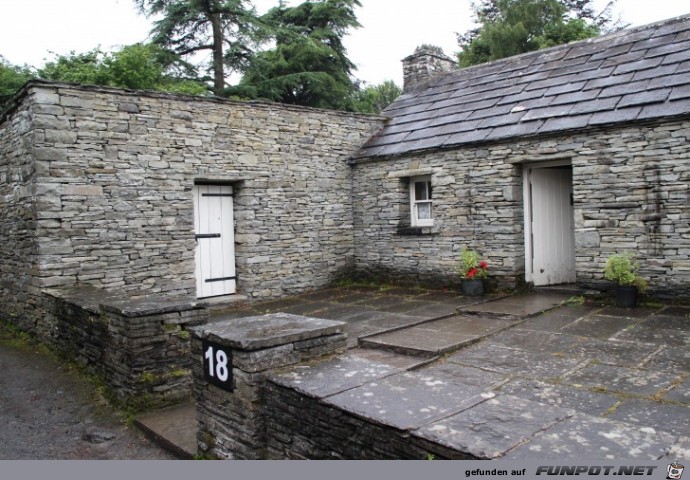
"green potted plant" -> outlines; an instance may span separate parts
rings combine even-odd
[[[484,291],[483,279],[488,278],[488,263],[482,260],[479,254],[475,251],[464,247],[460,255],[460,264],[459,269],[462,281],[461,284],[464,295],[482,295]]]
[[[616,283],[615,295],[617,307],[632,308],[636,305],[638,293],[644,293],[647,287],[647,283],[645,279],[638,274],[639,265],[635,260],[633,254],[629,253],[612,254],[607,260],[604,270],[604,278]]]

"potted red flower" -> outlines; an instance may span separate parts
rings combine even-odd
[[[460,266],[459,268],[462,280],[461,284],[463,293],[467,295],[482,295],[484,291],[483,279],[488,278],[488,263],[481,259],[480,255],[475,251],[465,247],[461,253],[460,258]]]

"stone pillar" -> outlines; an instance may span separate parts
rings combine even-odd
[[[451,72],[457,68],[457,63],[444,54],[441,48],[428,45],[423,45],[416,48],[415,52],[402,60],[404,80],[403,93],[408,93],[421,90],[426,83],[432,78],[441,74]]]
[[[198,433],[198,454],[204,457],[226,459],[263,459],[266,455],[265,405],[262,396],[265,374],[269,371],[326,355],[345,351],[347,336],[344,332],[345,324],[341,322],[305,317],[283,313],[276,313],[263,316],[226,320],[192,329],[192,343],[194,391],[197,407]]]

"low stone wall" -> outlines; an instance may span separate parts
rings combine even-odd
[[[289,387],[284,387],[270,381],[266,385],[264,396],[267,430],[266,456],[271,459],[337,459],[360,460],[411,459],[424,460],[431,456],[438,459],[461,459],[470,460],[475,458],[427,441],[406,431],[382,424],[376,424],[333,406]]]
[[[208,322],[208,312],[201,304],[182,298],[156,297],[134,300],[95,289],[82,288],[66,290],[52,290],[46,293],[46,307],[56,328],[55,343],[59,349],[102,378],[119,400],[126,404],[143,407],[174,403],[189,397],[191,392],[190,328]]]
[[[342,322],[311,318],[282,313],[215,323],[193,329],[192,355],[195,360],[193,369],[194,381],[194,394],[197,404],[199,454],[206,457],[226,459],[268,459],[267,434],[271,430],[264,389],[266,374],[272,370],[345,350],[347,336]],[[220,370],[215,369],[211,362],[220,358]],[[212,384],[214,378],[222,378],[221,384]],[[220,375],[214,377],[216,370]]]

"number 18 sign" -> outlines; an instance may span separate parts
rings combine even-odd
[[[204,374],[207,381],[212,384],[224,390],[233,392],[232,364],[231,352],[227,351],[221,346],[204,340],[202,341]]]

